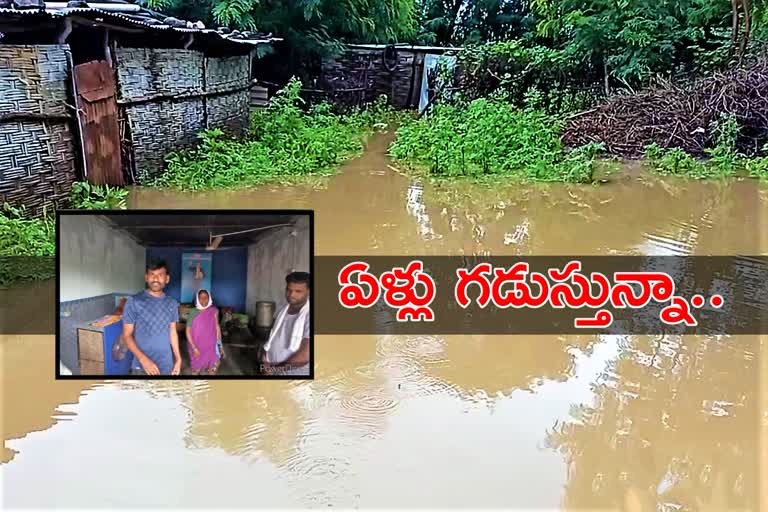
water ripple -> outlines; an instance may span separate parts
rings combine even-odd
[[[399,404],[399,400],[385,395],[383,390],[360,390],[349,396],[343,398],[340,403],[340,419],[342,422],[349,421],[357,427],[362,427],[374,434],[381,430],[387,416],[391,413],[395,411]]]

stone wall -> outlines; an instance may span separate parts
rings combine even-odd
[[[73,129],[74,119],[66,107],[71,87],[68,45],[48,45],[30,46],[0,45],[0,202],[25,207],[29,214],[41,214],[45,208],[50,211],[68,197],[76,177],[76,140]]]

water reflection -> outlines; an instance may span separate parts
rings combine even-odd
[[[315,382],[213,382],[97,383],[52,381],[53,337],[2,338],[3,427],[7,448],[19,454],[1,468],[5,505],[78,507],[86,503],[101,506],[232,506],[392,507],[625,508],[632,511],[757,507],[758,344],[748,337],[485,336],[317,336]],[[131,196],[132,208],[313,208],[316,212],[316,255],[377,255],[487,254],[499,255],[708,254],[758,253],[767,247],[768,194],[753,181],[700,182],[660,179],[629,173],[602,187],[543,184],[487,187],[417,184],[387,169],[387,137],[374,139],[365,157],[351,162],[340,175],[319,184],[192,195],[140,190]],[[141,487],[142,493],[123,494],[125,489]]]
[[[462,253],[552,255],[644,254],[649,255],[723,255],[759,252],[759,227],[768,213],[765,202],[761,204],[755,181],[700,182],[685,180],[666,180],[647,176],[621,180],[602,187],[544,184],[493,187],[444,184],[424,189],[424,198],[436,234],[441,237],[439,254]],[[732,229],[736,218],[741,229]]]
[[[757,504],[758,446],[757,395],[758,383],[758,338],[745,336],[713,338],[692,337],[678,338],[629,337],[625,339],[619,353],[594,385],[594,399],[574,407],[569,421],[551,429],[547,444],[562,453],[569,465],[569,477],[563,505],[570,509],[619,507],[628,490],[664,510],[693,509],[754,509]]]
[[[63,382],[55,380],[55,351],[52,336],[6,336],[0,336],[0,367],[2,371],[2,429],[4,441],[21,438],[32,432],[47,430],[60,421],[71,419],[71,414],[61,410],[69,404],[77,404],[82,393],[98,385],[98,381],[73,381]],[[6,463],[14,458],[17,452],[5,443],[1,462]]]

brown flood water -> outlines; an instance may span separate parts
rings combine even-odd
[[[53,382],[53,336],[2,338],[4,462],[1,468],[4,507],[318,507],[367,508],[412,507],[598,510],[766,510],[759,481],[768,481],[759,464],[767,453],[768,400],[760,337],[538,336],[316,336],[316,380],[312,382]],[[768,190],[751,180],[707,183],[655,179],[636,172],[623,173],[607,186],[534,185],[489,189],[471,186],[423,186],[391,170],[384,154],[388,138],[374,138],[365,154],[321,186],[279,187],[193,196],[141,190],[131,196],[132,208],[314,208],[316,255],[441,254],[545,255],[664,254],[723,255],[767,252]]]

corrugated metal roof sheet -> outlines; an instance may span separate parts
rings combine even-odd
[[[25,16],[34,16],[47,17],[52,19],[63,17],[91,15],[97,15],[113,22],[122,23],[128,25],[141,27],[150,30],[168,31],[191,34],[198,33],[208,35],[216,35],[222,40],[229,42],[254,45],[281,41],[283,39],[261,34],[246,35],[242,33],[223,33],[215,29],[188,27],[178,27],[163,23],[163,20],[157,19],[163,15],[144,9],[134,14],[130,14],[108,11],[91,7],[68,7],[42,10],[38,9],[22,9],[0,8],[0,17]],[[156,23],[150,23],[144,20],[154,20]],[[98,24],[99,20],[89,19]],[[102,1],[99,3],[110,3]],[[185,20],[178,20],[187,23]]]
[[[442,51],[440,52],[449,51],[460,51],[464,49],[460,47],[423,46],[407,44],[394,44],[395,48],[399,50],[408,50],[429,52]],[[383,50],[390,45],[385,44],[350,44],[346,47],[353,49],[360,49]]]

